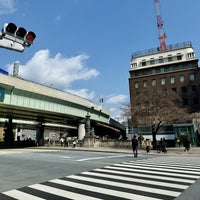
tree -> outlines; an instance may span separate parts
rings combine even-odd
[[[182,99],[176,94],[170,91],[165,90],[161,90],[154,87],[149,87],[151,88],[146,88],[138,93],[134,98],[132,104],[124,104],[124,107],[122,109],[123,115],[129,117],[131,116],[132,121],[132,125],[151,125],[152,129],[153,148],[156,149],[156,136],[160,128],[164,124],[170,124],[183,122],[187,121],[192,118],[187,107],[183,107]]]

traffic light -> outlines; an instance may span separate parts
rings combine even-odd
[[[21,27],[19,27],[16,32],[16,37],[23,38],[24,38],[27,32],[25,28]]]
[[[11,23],[7,24],[8,23],[4,24],[3,33],[7,33],[12,35],[13,34],[14,34],[17,29],[17,26],[15,24]]]
[[[29,32],[25,35],[25,44],[24,42],[25,46],[29,47],[33,42],[33,40],[34,40],[36,36],[34,32],[31,31]]]
[[[1,33],[0,34],[0,47],[2,47],[18,51],[22,52],[23,51],[25,47],[29,47],[33,42],[33,41],[36,37],[35,33],[31,31],[27,32],[27,30],[26,29],[22,27],[18,27],[13,23],[5,23]],[[1,41],[1,40],[5,40],[6,41]],[[9,46],[6,46],[7,45]]]

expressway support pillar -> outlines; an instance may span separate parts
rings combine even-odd
[[[82,120],[81,120],[78,125],[78,140],[82,140],[85,136],[86,133],[85,128],[85,122]]]
[[[43,146],[44,144],[44,125],[40,124],[38,128],[36,133],[37,145],[39,146]]]

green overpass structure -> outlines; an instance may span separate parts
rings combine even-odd
[[[95,104],[91,101],[84,98],[43,85],[16,77],[5,75],[0,73],[0,127],[4,126],[6,120],[11,120],[14,128],[34,128],[39,130],[37,134],[37,139],[43,138],[43,133],[45,128],[57,129],[64,130],[73,135],[75,135],[81,140],[87,135],[93,133],[96,135],[106,135],[125,134],[125,127],[120,123],[111,118],[109,112],[100,105]]]

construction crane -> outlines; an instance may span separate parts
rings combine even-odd
[[[157,21],[157,25],[159,33],[159,38],[158,36],[160,43],[160,49],[158,50],[163,51],[167,49],[166,46],[166,37],[167,37],[165,32],[164,31],[163,26],[163,22],[161,18],[159,3],[159,0],[154,0],[155,7],[156,9]]]

